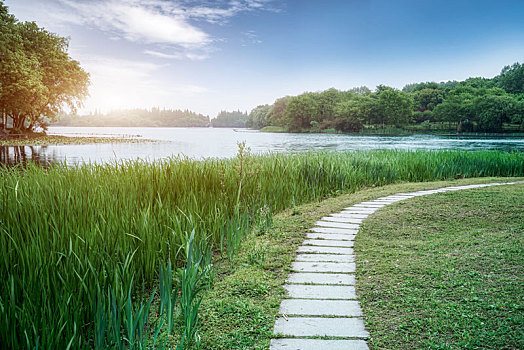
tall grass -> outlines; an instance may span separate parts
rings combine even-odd
[[[95,314],[111,307],[112,300],[118,308],[125,308],[132,295],[131,286],[152,286],[161,267],[169,263],[181,268],[188,255],[186,245],[188,233],[195,231],[194,243],[208,260],[213,246],[232,256],[251,225],[268,220],[267,215],[294,205],[361,188],[398,182],[439,180],[460,177],[493,176],[524,176],[524,153],[441,151],[382,151],[343,153],[306,153],[290,155],[276,154],[252,157],[244,151],[237,158],[224,160],[214,159],[199,161],[178,157],[159,162],[125,161],[105,165],[90,164],[71,167],[57,166],[46,169],[32,165],[22,168],[0,168],[0,314],[0,348],[80,348],[93,347],[100,339],[96,337],[105,323],[94,325]],[[141,310],[130,308],[127,316],[129,320]]]

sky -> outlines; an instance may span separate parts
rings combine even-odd
[[[114,109],[159,107],[190,110],[214,117],[222,110],[249,111],[258,105],[271,104],[279,97],[334,88],[345,90],[360,86],[375,88],[379,83],[401,89],[407,82],[463,80],[469,77],[494,77],[506,65],[524,61],[524,1],[398,0],[164,0],[4,0],[10,11],[20,20],[33,21],[50,31],[70,39],[69,53],[91,76],[90,94],[80,112],[85,113],[96,110],[106,112]]]

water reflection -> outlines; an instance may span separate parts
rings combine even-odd
[[[23,166],[30,162],[46,167],[51,165],[57,161],[51,152],[50,154],[47,149],[48,146],[0,146],[0,163],[9,166],[21,165]]]

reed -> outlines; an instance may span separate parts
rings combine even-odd
[[[150,287],[154,284],[161,266],[171,263],[175,269],[187,263],[187,236],[194,230],[194,244],[202,254],[202,267],[211,264],[211,249],[221,249],[225,255],[233,256],[240,243],[251,232],[251,228],[269,223],[271,214],[292,206],[369,186],[377,186],[392,183],[430,181],[463,177],[524,175],[524,154],[489,151],[472,152],[456,151],[373,151],[369,152],[277,154],[253,156],[243,149],[237,158],[196,161],[183,157],[175,157],[160,162],[122,161],[109,164],[88,164],[71,167],[60,165],[45,169],[31,164],[23,168],[0,167],[0,281],[0,348],[63,348],[66,343],[72,348],[89,348],[102,341],[97,334],[112,327],[102,314],[112,307],[110,301],[122,309],[133,294],[140,292],[138,286]],[[140,317],[140,309],[132,306],[124,316],[129,325]],[[140,335],[127,326],[127,337],[139,339]]]

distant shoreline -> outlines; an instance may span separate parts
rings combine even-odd
[[[109,143],[139,143],[158,142],[154,140],[144,139],[133,137],[84,137],[72,136],[50,135],[38,135],[36,136],[9,138],[0,139],[0,146],[38,146],[61,145],[81,145],[86,144]]]

